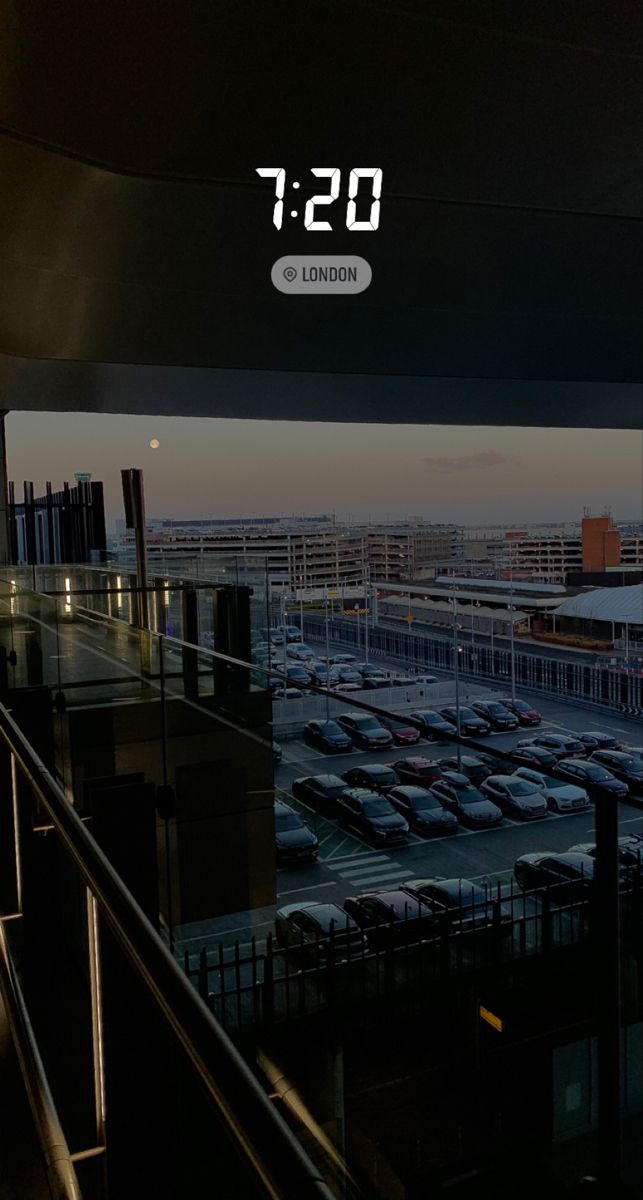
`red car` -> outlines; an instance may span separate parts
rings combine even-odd
[[[420,730],[408,724],[402,719],[394,717],[380,717],[380,723],[392,733],[395,745],[412,745],[417,743],[420,739],[421,735]]]
[[[429,788],[441,778],[441,770],[438,763],[425,757],[410,757],[393,762],[393,766],[402,784],[412,784],[422,787]]]
[[[499,697],[500,703],[517,717],[521,726],[536,726],[541,724],[542,716],[538,711],[523,700],[517,699],[515,700]]]

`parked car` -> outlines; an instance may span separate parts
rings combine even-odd
[[[494,772],[480,758],[471,755],[461,754],[459,762],[457,755],[453,755],[440,759],[440,766],[444,768],[458,772],[464,775],[473,783],[478,785]]]
[[[339,664],[336,668],[336,673],[340,683],[349,683],[354,684],[361,688],[363,683],[361,674],[351,664]]]
[[[280,866],[290,865],[306,860],[316,859],[319,848],[318,839],[292,808],[281,802],[276,802],[274,806],[275,822],[275,832],[277,863]]]
[[[587,897],[594,879],[595,860],[587,854],[573,852],[555,853],[545,851],[524,854],[515,861],[514,868],[514,875],[519,886],[524,889],[548,888],[554,898],[564,901]]]
[[[556,755],[544,747],[528,741],[520,741],[517,746],[510,751],[512,758],[519,760],[520,763],[529,763],[536,767],[553,767],[557,761]]]
[[[377,675],[386,677],[384,668],[376,664],[364,662],[355,663],[357,671],[358,669],[363,676],[370,675]]]
[[[279,764],[282,760],[283,755],[283,751],[281,745],[277,741],[273,740],[272,743],[272,748],[273,764],[275,765]]]
[[[472,702],[471,707],[474,712],[489,724],[491,729],[498,732],[510,732],[516,730],[519,725],[518,717],[501,703],[496,700]]]
[[[415,756],[397,760],[392,764],[399,778],[400,782],[427,788],[442,777],[441,766],[435,761],[422,756]]]
[[[428,740],[441,742],[448,741],[450,737],[456,733],[455,723],[446,720],[441,714],[432,709],[413,711],[409,716],[420,723],[422,730],[422,736]]]
[[[338,718],[338,723],[351,738],[354,746],[366,750],[387,748],[393,745],[393,737],[389,730],[385,729],[375,717],[367,713],[359,712],[342,713]]]
[[[409,829],[408,824],[386,797],[372,791],[355,788],[348,788],[337,800],[337,812],[339,821],[346,827],[354,831],[374,845],[396,844],[407,840]]]
[[[516,816],[522,819],[536,819],[546,817],[548,810],[547,801],[534,783],[514,775],[501,775],[490,775],[480,786],[481,792],[496,804],[508,816]]]
[[[502,821],[502,811],[486,797],[463,775],[457,772],[445,771],[441,780],[432,785],[431,790],[450,811],[464,824],[474,828],[486,828],[497,825]]]
[[[293,625],[280,625],[273,631],[275,635],[280,636],[283,642],[284,635],[287,642],[301,642],[302,640],[301,630],[299,626]]]
[[[391,732],[395,745],[412,745],[417,743],[420,739],[421,735],[419,730],[401,718],[387,716],[379,718],[381,724]]]
[[[336,664],[354,664],[356,661],[356,656],[349,653],[341,652],[343,653],[338,653],[331,657],[331,663]]]
[[[629,790],[627,784],[616,778],[607,768],[596,762],[567,758],[560,761],[553,770],[558,777],[568,780],[586,789],[591,799],[605,795],[620,799],[627,796]]]
[[[589,796],[585,789],[567,782],[562,779],[545,776],[531,768],[519,766],[514,775],[534,784],[539,788],[547,803],[548,808],[555,812],[582,811],[589,807]]]
[[[274,689],[272,695],[274,700],[297,700],[314,694],[309,688],[292,686],[285,687],[281,686]]]
[[[369,764],[352,768],[345,772],[342,777],[348,786],[368,789],[385,795],[400,782],[395,770],[391,766],[384,764],[373,764]]]
[[[361,952],[364,942],[363,935],[355,922],[339,905],[314,901],[304,902],[300,901],[286,905],[277,910],[275,922],[277,942],[304,964],[325,963],[331,960],[341,962]]]
[[[302,642],[292,643],[287,646],[287,656],[296,660],[303,661],[307,659],[314,660],[316,656],[312,648]]]
[[[310,675],[303,665],[299,664],[293,665],[289,664],[286,668],[286,676],[289,681],[292,679],[293,683],[307,685],[310,681]]]
[[[336,801],[346,789],[346,782],[338,776],[331,774],[321,774],[294,779],[291,788],[293,796],[299,800],[309,804],[324,815],[334,814],[336,810]]]
[[[515,767],[509,760],[496,754],[491,754],[484,752],[476,752],[475,758],[484,766],[489,768],[491,774],[513,774]]]
[[[480,717],[470,708],[466,706],[460,706],[460,736],[464,737],[473,736],[484,736],[490,732],[490,727],[488,723]],[[447,706],[439,710],[440,714],[455,726],[457,732],[457,710],[455,706]]]
[[[533,739],[535,743],[542,746],[555,754],[558,762],[563,758],[584,757],[586,753],[586,748],[578,738],[570,734],[552,734],[547,733],[538,735]],[[523,743],[518,742],[519,747]]]
[[[616,737],[610,734],[596,730],[589,730],[591,731],[582,732],[577,735],[579,739],[589,751],[600,750],[621,750],[621,745]]]
[[[404,890],[431,906],[436,916],[441,916],[452,927],[462,932],[468,931],[476,927],[488,924],[498,919],[503,923],[509,923],[512,919],[511,909],[507,904],[499,904],[490,893],[470,880],[463,878],[454,878],[448,879],[438,877],[430,879],[416,879],[405,882]]]
[[[344,682],[340,681],[333,685],[332,690],[341,693],[349,693],[363,690],[362,685],[354,682]]]
[[[621,836],[618,840],[618,854],[620,866],[625,877],[633,869],[639,873],[643,873],[643,839],[638,834]],[[569,847],[569,852],[586,854],[595,859],[596,853],[596,843],[583,843]]]
[[[398,672],[393,672],[388,680],[389,686],[398,687],[405,687],[414,686],[415,682],[414,678],[406,673]]]
[[[511,712],[515,714],[521,726],[539,726],[542,720],[542,717],[539,711],[523,700],[499,697],[500,702]]]
[[[439,682],[438,677],[431,674],[420,674],[413,676],[413,684],[420,686],[429,686]]]
[[[344,902],[344,908],[349,915],[364,932],[368,944],[376,947],[393,943],[404,944],[432,936],[435,931],[435,919],[433,909],[408,892],[398,890],[374,891],[347,898]]]
[[[632,796],[643,796],[643,760],[638,760],[626,751],[598,750],[592,752],[589,761],[595,762],[609,770],[615,777],[626,784]]]
[[[337,753],[352,751],[352,740],[336,721],[328,720],[311,720],[304,726],[303,735],[305,743],[327,753]]]
[[[385,688],[387,689],[391,687],[391,680],[383,673],[362,673],[362,686],[363,690],[373,690]]]
[[[389,800],[408,823],[411,829],[425,837],[436,836],[440,837],[457,833],[459,828],[456,816],[445,808],[437,796],[429,789],[411,785],[397,785],[388,794]]]

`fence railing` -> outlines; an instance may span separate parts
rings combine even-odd
[[[34,1030],[45,1071],[53,1073],[52,1092],[59,1110],[42,1127],[53,1128],[59,1114],[76,1171],[85,1170],[83,1195],[101,1200],[106,1196],[169,1197],[204,1194],[196,1189],[215,1163],[222,1194],[302,1200],[330,1200],[333,1194],[197,992],[5,707],[0,704],[0,767],[3,803],[0,808],[3,836],[0,917],[8,946],[16,929],[27,1006],[35,1011]]]
[[[604,665],[560,657],[521,652],[518,644],[514,650],[516,688],[544,695],[552,694],[592,707],[633,716],[643,716],[643,675],[628,671],[618,671]],[[438,670],[452,673],[454,649],[452,640],[372,624],[368,631],[369,652],[418,671]],[[458,662],[461,677],[491,684],[495,688],[510,689],[512,664],[510,649],[475,644],[463,637],[458,646]],[[364,652],[364,629],[359,630],[351,620],[334,619],[329,624],[329,637],[334,642]],[[306,640],[324,642],[326,637],[325,618],[306,615],[304,630]]]
[[[264,940],[253,936],[249,942],[220,943],[183,954],[184,970],[222,1026],[232,1031],[253,1028],[265,1029],[300,1018],[351,1008],[364,1014],[383,1005],[393,1011],[401,1004],[422,1011],[428,991],[438,980],[467,975],[490,968],[497,970],[534,956],[545,957],[590,944],[593,933],[593,884],[560,884],[523,891],[512,883],[485,887],[485,898],[475,910],[436,915],[433,921],[406,919],[367,925],[357,937],[353,925],[339,923],[329,935],[284,942],[288,935],[270,932]],[[634,871],[621,888],[622,935],[638,938],[643,924],[641,873]]]

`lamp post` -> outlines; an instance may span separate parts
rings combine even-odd
[[[514,615],[513,592],[513,580],[511,577],[510,584],[510,593],[511,601],[509,606],[510,620],[510,636],[511,670],[511,694],[512,702],[515,702],[516,697],[515,692],[515,653],[514,630]]]
[[[365,662],[368,663],[369,646],[368,642],[369,624],[369,599],[370,583],[367,572],[367,576],[365,580],[365,598],[366,606],[365,611],[364,644],[364,654]]]
[[[458,770],[461,766],[460,723],[459,700],[459,676],[458,645],[457,632],[458,628],[457,621],[457,602],[455,582],[453,583],[453,595],[452,599],[453,607],[453,647],[454,669],[455,700],[456,712],[456,730],[458,739],[457,746],[457,758]]]
[[[326,654],[326,721],[329,721],[329,708],[330,698],[329,694],[330,686],[330,664],[329,641],[329,625],[328,602],[328,589],[326,584],[325,591],[325,632]]]
[[[281,597],[282,619],[283,651],[284,666],[283,666],[285,678],[283,683],[284,699],[286,698],[287,678],[287,664],[288,666],[287,653],[286,610],[287,609],[285,587],[285,582]]]
[[[360,647],[360,622],[359,615],[360,611],[359,606],[359,599],[354,606],[354,610],[356,614],[357,636],[357,649],[359,655]]]

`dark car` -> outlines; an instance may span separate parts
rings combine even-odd
[[[509,760],[499,756],[498,754],[491,754],[484,752],[476,752],[475,758],[484,766],[489,768],[491,774],[511,774],[515,769],[514,765]]]
[[[499,824],[502,820],[502,811],[486,797],[464,775],[451,771],[445,771],[441,780],[434,784],[431,790],[448,809],[453,812],[461,822],[474,828],[488,828]]]
[[[460,736],[464,737],[471,736],[484,736],[490,732],[490,728],[489,723],[481,718],[471,708],[464,706],[460,706],[459,712],[460,716]],[[455,726],[457,732],[457,710],[455,706],[448,706],[440,710],[440,714]]]
[[[522,819],[536,819],[545,817],[548,812],[547,802],[542,793],[536,785],[528,780],[511,775],[490,775],[481,785],[480,790],[508,816],[516,816]]]
[[[276,941],[304,964],[317,962],[342,961],[361,953],[364,943],[363,935],[357,925],[342,908],[333,903],[305,902],[289,903],[276,911]]]
[[[626,784],[631,795],[636,796],[643,795],[643,761],[635,758],[625,751],[619,751],[597,750],[592,752],[589,761],[595,762],[609,770],[615,777]]]
[[[576,784],[586,790],[593,800],[600,795],[607,795],[619,799],[627,796],[629,790],[627,784],[616,778],[607,768],[596,762],[567,758],[560,761],[554,769],[554,773],[559,777]]]
[[[540,725],[542,718],[541,713],[523,700],[500,697],[499,700],[509,711],[515,714],[521,726],[536,726]]]
[[[579,739],[589,751],[600,750],[621,750],[621,745],[616,737],[610,734],[596,730],[589,730],[591,731],[582,732],[577,735]]]
[[[336,802],[339,821],[346,827],[354,831],[374,845],[384,845],[404,842],[408,839],[409,825],[386,797],[375,792],[356,788],[348,788]]]
[[[287,805],[277,801],[274,806],[275,820],[275,834],[277,865],[282,866],[290,865],[306,860],[316,859],[319,849],[319,844],[315,835],[304,823],[295,811]]]
[[[334,669],[334,673],[338,678],[339,683],[347,684],[349,683],[358,685],[361,689],[363,682],[362,677],[358,670],[353,666],[349,664],[339,664]]]
[[[323,814],[330,814],[335,812],[335,802],[343,793],[347,786],[344,780],[333,774],[321,774],[313,776],[303,777],[294,780],[291,786],[292,793],[295,798],[309,804]]]
[[[497,701],[477,701],[470,704],[473,711],[490,725],[491,729],[498,732],[508,732],[516,730],[519,725],[518,717],[501,703]]]
[[[587,749],[579,739],[573,735],[567,734],[546,734],[538,735],[533,739],[535,743],[544,747],[556,755],[557,761],[573,757],[577,758],[586,756]]]
[[[448,741],[450,737],[456,733],[455,723],[447,720],[433,709],[415,711],[409,714],[414,720],[420,723],[422,736],[428,740],[441,742]]]
[[[355,712],[348,712],[338,717],[338,723],[350,737],[355,746],[366,750],[387,748],[393,745],[393,737],[389,730],[385,729],[375,717],[367,713]]]
[[[303,733],[304,741],[309,745],[328,753],[349,752],[352,748],[352,740],[336,721],[312,720],[305,725]]]
[[[622,873],[626,876],[631,869],[635,869],[639,874],[643,873],[643,840],[638,834],[622,836],[618,840],[618,855]],[[583,843],[570,847],[569,852],[583,853],[595,858],[596,854],[596,843]]]
[[[459,828],[456,816],[445,808],[436,795],[430,790],[411,785],[399,785],[391,790],[388,795],[389,799],[414,831],[426,837],[435,836],[441,837],[457,833]]]
[[[395,770],[391,766],[384,764],[369,764],[362,766],[357,766],[343,773],[342,777],[349,786],[368,789],[385,795],[400,782]]]
[[[516,860],[514,867],[514,875],[519,886],[525,889],[546,887],[554,897],[563,901],[587,897],[594,879],[595,861],[591,856],[576,852],[568,852],[557,854],[549,851],[524,854]]]
[[[417,898],[400,889],[387,891],[374,891],[347,898],[344,902],[344,908],[366,935],[367,944],[375,947],[393,942],[402,944],[433,936],[435,932],[435,920],[432,908]]]
[[[520,763],[525,763],[537,768],[542,767],[553,767],[557,761],[556,755],[544,747],[529,741],[521,741],[511,752],[512,758],[519,760]]]
[[[343,653],[338,653],[331,657],[330,661],[334,664],[354,664],[356,660],[356,656],[350,653],[342,652]]]
[[[417,743],[420,739],[421,735],[418,729],[398,717],[379,717],[379,719],[382,725],[392,733],[393,738],[395,745],[412,745]]]
[[[310,674],[303,665],[299,664],[292,665],[288,664],[286,668],[286,674],[288,681],[291,681],[296,684],[303,684],[305,687],[310,681]]]
[[[440,916],[454,928],[461,931],[467,931],[479,926],[488,924],[498,918],[504,923],[511,922],[512,916],[509,906],[497,902],[491,893],[468,879],[460,878],[445,879],[438,877],[430,879],[416,879],[405,882],[404,890],[431,906],[436,916]]]
[[[485,764],[480,758],[471,755],[461,754],[459,763],[457,755],[453,755],[440,759],[440,765],[444,768],[458,772],[464,775],[473,783],[477,785],[484,781],[488,776],[492,774],[492,769]]]
[[[422,756],[414,756],[398,760],[392,764],[399,778],[400,782],[428,788],[435,782],[440,779],[442,774],[440,766],[437,762]]]

